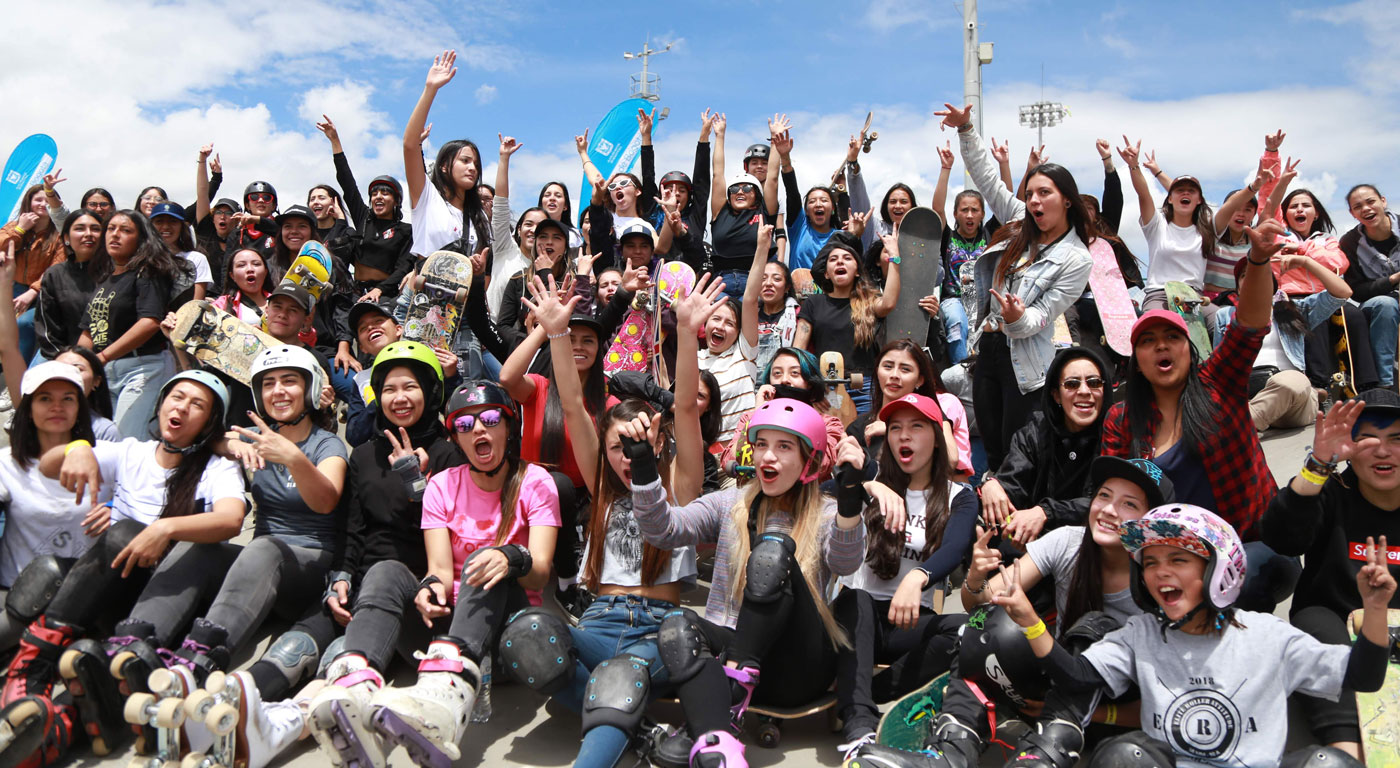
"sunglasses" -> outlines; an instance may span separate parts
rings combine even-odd
[[[499,408],[493,408],[474,414],[464,414],[455,418],[452,423],[452,430],[457,433],[467,433],[473,430],[478,418],[483,426],[490,428],[500,424],[503,417],[503,410]]]
[[[620,177],[607,185],[607,189],[610,191],[615,191],[634,185],[631,179],[627,177]]]
[[[731,194],[753,194],[756,189],[753,184],[738,184],[730,187],[727,191]]]
[[[1104,386],[1104,379],[1096,376],[1092,376],[1084,379],[1078,378],[1069,378],[1062,381],[1061,384],[1062,389],[1068,392],[1073,392],[1079,390],[1082,384],[1086,384],[1090,390],[1102,390]]]
[[[248,196],[248,200],[255,202],[271,202],[275,197],[270,193],[253,193]]]

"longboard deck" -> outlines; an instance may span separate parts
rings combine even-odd
[[[281,345],[275,338],[227,313],[214,307],[208,300],[189,301],[176,312],[175,327],[171,334],[173,344],[204,364],[229,376],[246,385],[251,383],[252,360],[266,348]]]
[[[1094,296],[1094,300],[1108,346],[1120,355],[1131,356],[1132,350],[1130,339],[1131,328],[1137,316],[1122,273],[1111,245],[1108,241],[1101,237],[1096,239],[1088,246],[1093,262],[1090,278],[1090,286]]]
[[[408,314],[404,324],[404,338],[421,342],[430,347],[446,349],[450,347],[463,315],[473,275],[470,258],[463,254],[447,251],[436,251],[427,258],[420,269],[414,290],[410,293]]]
[[[939,295],[942,282],[941,242],[944,224],[936,212],[929,208],[917,207],[910,210],[900,222],[898,239],[900,280],[900,293],[895,307],[885,319],[886,340],[908,339],[921,346],[926,346],[931,317],[919,307],[919,299],[929,295]]]
[[[1370,768],[1400,768],[1400,677],[1397,673],[1397,665],[1392,655],[1392,661],[1383,686],[1379,691],[1371,693],[1356,692],[1356,701],[1362,736],[1361,747],[1365,764]],[[1400,631],[1400,610],[1390,609],[1387,616],[1387,623],[1390,628],[1393,648],[1396,634]],[[1349,615],[1348,626],[1351,637],[1355,640],[1362,621],[1363,610],[1356,610]]]
[[[881,745],[912,752],[917,752],[923,749],[932,724],[943,704],[944,691],[950,679],[950,674],[946,672],[922,687],[896,700],[881,717],[877,732],[877,741]]]

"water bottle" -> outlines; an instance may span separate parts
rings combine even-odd
[[[471,716],[471,723],[483,723],[489,721],[492,712],[491,697],[491,686],[493,662],[491,655],[487,653],[481,661],[481,683]]]

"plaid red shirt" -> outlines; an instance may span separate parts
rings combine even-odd
[[[1201,368],[1200,379],[1218,411],[1218,422],[1214,428],[1203,430],[1204,440],[1197,448],[1218,507],[1215,512],[1233,525],[1244,541],[1259,539],[1257,524],[1277,492],[1277,485],[1269,469],[1248,409],[1248,384],[1252,366],[1269,327],[1253,329],[1242,326],[1237,321],[1230,324],[1222,341]],[[1101,454],[1132,458],[1126,403],[1117,403],[1109,409],[1103,425]],[[1154,435],[1161,421],[1161,414],[1154,402],[1151,406],[1149,435]],[[1151,446],[1147,452],[1135,457],[1153,459]]]

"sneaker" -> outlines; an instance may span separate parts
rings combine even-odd
[[[420,660],[418,680],[413,686],[406,688],[384,688],[376,694],[372,703],[375,727],[387,739],[404,746],[417,764],[446,768],[461,756],[458,744],[466,730],[480,683],[481,673],[475,662],[461,654],[461,647],[455,640],[442,638],[432,641],[426,654],[415,654]]]
[[[54,685],[59,677],[57,666],[64,649],[73,641],[77,633],[74,627],[41,617],[27,627],[22,637],[18,650],[8,666],[3,690],[0,694],[0,706],[8,705],[25,697],[36,696],[46,699],[51,698]]]
[[[0,388],[0,411],[7,411],[12,410],[13,406],[12,400],[8,390],[8,388]]]
[[[871,731],[863,734],[844,744],[838,745],[837,750],[843,754],[843,764],[855,757],[858,750],[865,745],[875,743],[877,739],[875,732]]]
[[[362,768],[377,768],[385,765],[385,754],[379,735],[370,722],[371,700],[384,685],[382,675],[370,666],[363,655],[351,651],[337,656],[327,668],[326,677],[330,682],[309,703],[312,734],[337,767],[356,765]]]

